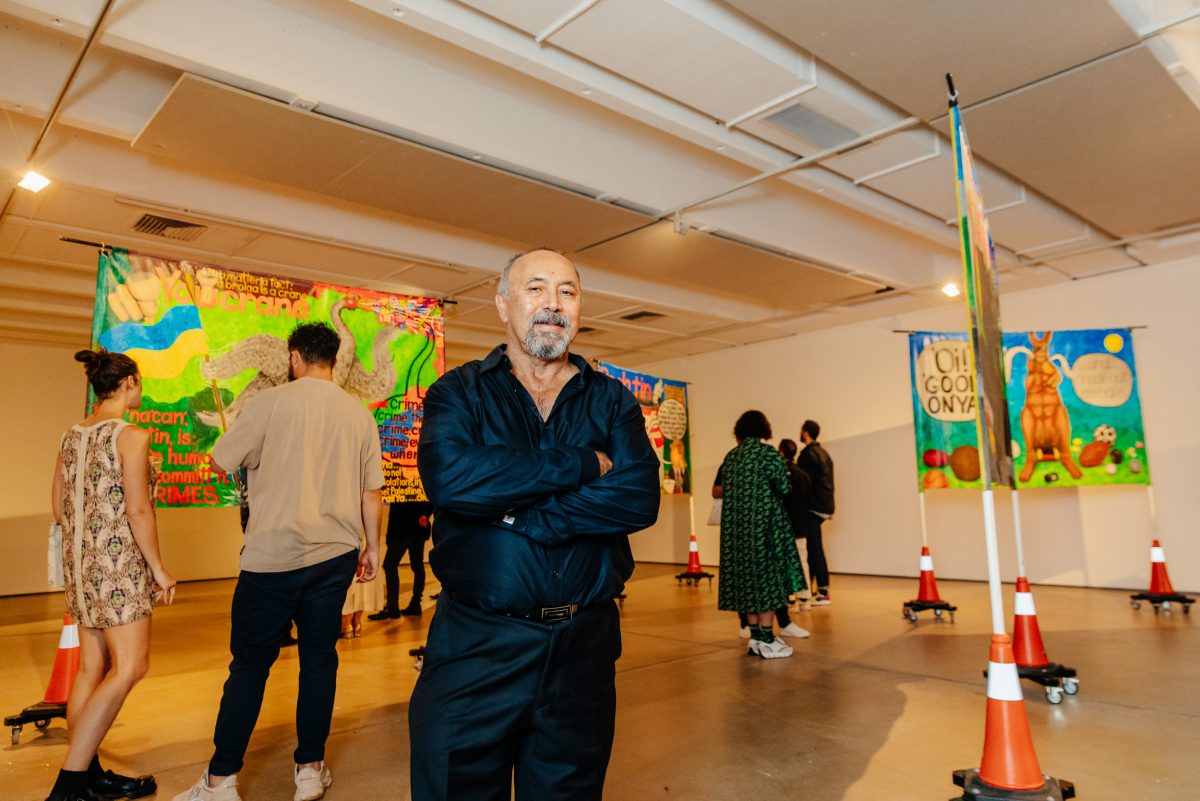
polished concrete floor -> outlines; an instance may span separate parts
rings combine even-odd
[[[771,662],[747,657],[732,615],[715,611],[716,587],[678,587],[672,576],[679,568],[644,564],[634,575],[623,610],[624,654],[618,666],[618,726],[605,797],[617,801],[662,798],[852,801],[948,799],[953,793],[951,770],[979,765],[982,742],[989,619],[985,584],[941,581],[942,596],[960,607],[955,624],[926,617],[914,626],[901,618],[899,606],[916,592],[916,580],[835,576],[833,605],[795,615],[813,638],[795,642],[795,657]],[[1121,801],[1192,798],[1200,733],[1200,615],[1155,615],[1146,607],[1134,612],[1122,591],[1035,587],[1039,618],[1050,657],[1080,670],[1081,693],[1051,707],[1037,686],[1025,683],[1027,712],[1043,770],[1076,783],[1080,799]],[[135,689],[101,750],[107,763],[126,772],[154,772],[164,799],[192,783],[210,755],[214,708],[227,667],[227,613],[231,580],[183,584],[175,606],[156,612],[151,674]],[[361,640],[342,642],[338,698],[327,757],[336,778],[328,799],[407,799],[407,701],[417,675],[407,651],[421,642],[431,608],[423,619],[368,623]],[[40,699],[59,637],[60,596],[0,598],[0,712],[10,714]],[[277,662],[240,784],[246,801],[291,799],[290,761],[297,664],[294,648]],[[0,748],[0,799],[43,799],[65,752],[65,728],[58,720],[42,733],[27,727],[19,745]]]

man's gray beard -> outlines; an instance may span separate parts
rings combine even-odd
[[[559,334],[544,332],[537,332],[530,329],[524,340],[525,349],[531,355],[537,358],[548,360],[553,360],[562,356],[567,350],[570,344],[570,338],[566,332]]]
[[[527,352],[536,358],[548,360],[558,359],[567,351],[571,340],[569,332],[570,328],[569,320],[563,315],[548,311],[541,311],[532,316],[523,343]],[[539,332],[534,329],[537,324],[555,324],[563,326],[563,333]]]

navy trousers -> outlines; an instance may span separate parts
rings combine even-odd
[[[276,573],[240,572],[232,601],[230,647],[232,659],[223,692],[214,733],[215,752],[209,766],[210,775],[225,776],[239,771],[261,708],[267,677],[293,620],[296,624],[300,669],[296,714],[297,746],[293,756],[298,765],[323,759],[334,704],[338,658],[336,646],[340,631],[340,616],[348,588],[355,575],[359,554],[356,550],[308,567]]]
[[[554,624],[527,621],[477,610],[443,592],[430,628],[423,667],[409,705],[412,801],[593,801],[600,799],[612,744],[615,719],[615,662],[621,651],[619,616],[614,602],[582,609],[572,620]]]

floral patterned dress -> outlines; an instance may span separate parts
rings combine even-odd
[[[63,535],[64,579],[68,610],[78,624],[92,628],[108,628],[134,622],[150,615],[153,607],[154,582],[144,557],[133,536],[126,511],[120,459],[116,445],[118,435],[128,423],[121,420],[108,420],[89,426],[75,426],[64,434],[60,447],[62,465],[64,530]],[[150,493],[152,500],[158,477],[156,466],[150,463]]]
[[[790,487],[786,464],[776,450],[756,439],[748,438],[728,453],[721,466],[719,476],[723,491],[720,533],[720,565],[718,599],[718,609],[752,614],[776,609],[787,604],[789,594],[805,589],[806,585],[791,526],[782,500]]]

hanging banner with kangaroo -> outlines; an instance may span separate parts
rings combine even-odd
[[[254,394],[289,380],[287,337],[298,323],[327,322],[341,339],[333,380],[368,407],[379,425],[386,481],[383,498],[390,502],[425,499],[415,466],[424,392],[444,371],[444,336],[440,301],[281,276],[255,273],[195,262],[167,259],[115,248],[100,253],[92,345],[127,354],[138,363],[143,381],[142,407],[129,413],[130,421],[153,430],[152,449],[162,473],[156,492],[160,507],[237,506],[238,493],[231,476],[210,472],[210,448]]]
[[[1018,488],[1151,483],[1131,335],[1127,329],[1084,330],[1008,333],[1003,334],[1005,375],[1015,479]],[[975,424],[974,392],[968,341],[964,333],[919,332],[910,335],[911,376],[919,486],[922,490],[981,486]]]

